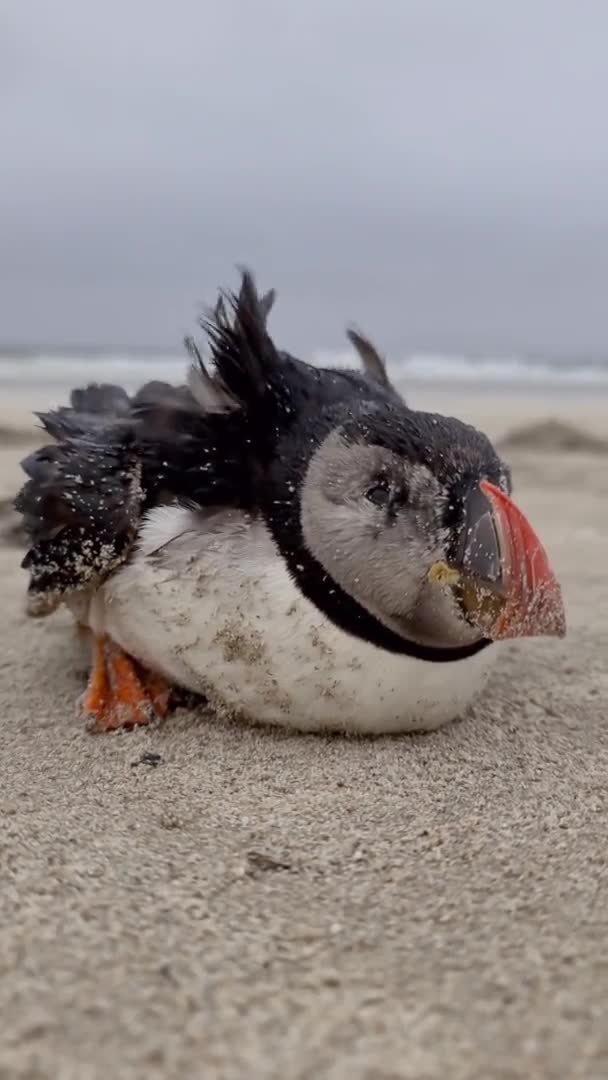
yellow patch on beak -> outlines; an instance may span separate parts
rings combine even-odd
[[[448,566],[447,562],[441,561],[437,561],[431,567],[427,576],[429,580],[441,585],[452,586],[457,584],[460,580],[461,575],[458,571]]]

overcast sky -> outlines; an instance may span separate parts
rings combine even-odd
[[[344,323],[354,319],[388,349],[517,350],[560,354],[608,352],[608,0],[156,0],[5,0],[0,7],[0,341],[19,343],[136,343],[175,347],[193,324],[200,300],[212,301],[218,284],[234,285],[239,262],[252,266],[262,287],[277,286],[278,300],[272,326],[283,347],[305,350],[342,344]]]

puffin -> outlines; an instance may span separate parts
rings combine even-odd
[[[94,384],[72,391],[70,405],[37,415],[50,440],[21,463],[27,478],[15,501],[29,540],[22,566],[29,572],[26,611],[38,618],[66,605],[90,645],[90,672],[79,710],[90,731],[117,731],[162,719],[181,692],[203,698],[217,715],[306,731],[385,734],[434,729],[462,715],[486,686],[503,640],[566,634],[561,590],[539,537],[512,497],[511,471],[484,433],[458,419],[412,409],[390,381],[383,356],[358,329],[347,332],[361,362],[361,370],[313,366],[278,348],[267,327],[275,293],[259,294],[251,272],[243,270],[239,289],[220,292],[217,305],[199,319],[207,343],[206,357],[192,338],[185,341],[192,361],[186,386],[148,381],[133,397],[116,385]]]

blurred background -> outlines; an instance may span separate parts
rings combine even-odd
[[[0,13],[0,118],[3,140],[0,270],[0,392],[15,399],[25,383],[48,404],[48,386],[58,395],[82,376],[139,383],[145,371],[179,380],[185,364],[180,340],[193,329],[201,304],[213,302],[219,286],[235,286],[239,263],[254,269],[261,287],[279,290],[270,328],[281,346],[311,359],[348,361],[344,325],[354,321],[386,352],[395,374],[413,384],[455,384],[472,389],[504,383],[536,394],[565,387],[573,395],[608,392],[608,141],[606,131],[608,8],[604,0],[513,0],[502,4],[478,0],[258,0],[109,1],[78,4],[71,0],[5,0]]]

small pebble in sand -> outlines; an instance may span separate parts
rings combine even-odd
[[[132,762],[130,767],[134,768],[142,765],[146,765],[155,768],[162,762],[162,758],[160,754],[147,751],[142,754],[140,758]]]

